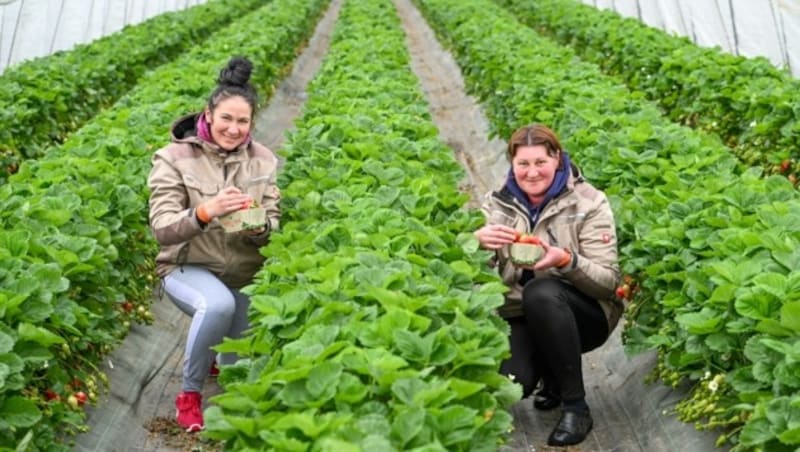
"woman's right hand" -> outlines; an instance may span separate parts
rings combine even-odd
[[[250,195],[243,193],[236,187],[231,186],[223,189],[219,193],[209,200],[203,203],[206,213],[212,218],[218,217],[240,209],[245,208],[252,199]]]
[[[479,229],[474,233],[482,248],[490,250],[497,250],[506,245],[513,243],[517,235],[517,231],[514,229],[508,226],[500,224],[489,224]]]

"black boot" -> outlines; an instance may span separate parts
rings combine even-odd
[[[591,430],[593,425],[593,421],[589,409],[576,411],[568,410],[563,411],[558,423],[549,436],[547,443],[550,446],[563,446],[579,444],[583,441]]]

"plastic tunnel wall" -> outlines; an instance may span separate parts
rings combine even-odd
[[[10,66],[29,59],[49,55],[60,50],[68,50],[78,44],[87,43],[121,29],[125,26],[135,24],[162,13],[184,9],[204,2],[207,0],[0,0],[0,73]]]
[[[800,28],[800,0],[581,0],[600,9],[612,9],[624,16],[636,18],[651,26],[692,39],[696,44],[707,47],[718,47],[727,52],[747,57],[763,56],[779,67],[786,69],[796,77],[800,76]]]

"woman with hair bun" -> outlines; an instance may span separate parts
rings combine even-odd
[[[179,118],[171,128],[171,143],[154,153],[148,182],[150,190],[149,209],[150,226],[160,247],[156,260],[157,271],[166,294],[177,307],[192,317],[185,348],[182,390],[176,399],[177,423],[189,433],[204,428],[201,391],[210,369],[216,370],[214,347],[225,337],[238,338],[248,327],[249,297],[239,290],[251,282],[265,261],[258,249],[267,243],[270,233],[279,228],[279,191],[275,183],[278,160],[272,151],[252,139],[251,134],[257,99],[256,91],[249,81],[253,66],[247,58],[234,56],[220,72],[217,83],[203,111]],[[239,210],[249,208],[251,204],[263,208],[263,218],[237,232],[227,232],[218,219]],[[235,354],[221,353],[220,364],[231,364],[238,358]]]

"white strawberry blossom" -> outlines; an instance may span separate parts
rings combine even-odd
[[[708,388],[712,393],[716,392],[719,388],[719,386],[722,382],[724,379],[724,375],[722,374],[717,374],[713,379],[713,380],[708,383]]]

